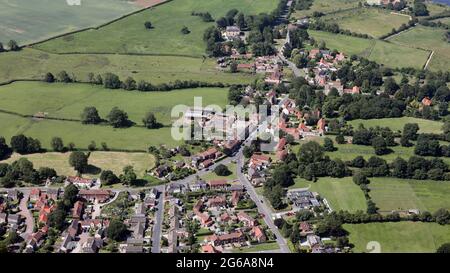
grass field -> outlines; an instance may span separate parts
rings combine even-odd
[[[441,22],[441,23],[450,25],[450,17],[445,17],[447,18],[441,18],[433,20],[433,22]]]
[[[208,11],[215,19],[226,14],[229,9],[236,8],[247,14],[257,14],[274,10],[279,1],[275,0],[174,0],[163,5],[139,13],[96,30],[90,30],[56,39],[36,46],[37,48],[52,52],[68,52],[95,53],[99,52],[118,53],[136,53],[182,55],[199,56],[204,55],[205,44],[202,39],[205,29],[215,23],[204,23],[198,16],[191,16],[191,11],[204,12]],[[144,26],[144,21],[152,21],[153,29],[147,30]],[[188,36],[181,33],[182,26],[187,26],[191,32]]]
[[[369,186],[371,190],[370,195],[381,211],[385,212],[389,212],[393,210],[404,210],[413,209],[426,210],[433,213],[440,208],[450,209],[450,200],[448,197],[450,193],[450,183],[446,181],[438,181],[426,180],[422,181],[405,179],[387,178],[371,178]]]
[[[53,0],[35,0],[31,1],[27,0],[0,0],[0,18],[2,18],[0,25],[0,35],[4,42],[13,39],[21,43],[29,43],[44,39],[60,34],[100,24],[116,18],[141,8],[136,4],[131,1],[113,0],[82,0],[80,6],[72,6],[68,5],[66,0],[57,1]]]
[[[364,120],[360,119],[349,121],[347,122],[355,128],[358,128],[359,124],[363,124],[367,128],[379,126],[382,127],[389,127],[393,131],[402,131],[405,124],[408,123],[417,123],[420,129],[419,133],[440,133],[442,130],[443,123],[438,121],[434,121],[416,118],[410,117],[403,117],[399,118],[388,118],[376,119]]]
[[[209,82],[237,83],[248,83],[253,82],[256,77],[249,74],[241,73],[232,74],[218,71],[215,67],[216,65],[214,59],[207,59],[186,57],[164,56],[144,56],[128,55],[106,54],[75,54],[61,55],[48,53],[29,48],[26,48],[19,52],[4,53],[0,54],[0,82],[4,82],[15,79],[41,79],[48,71],[56,74],[65,69],[71,75],[75,75],[78,80],[87,81],[87,73],[103,74],[107,72],[111,72],[117,74],[122,80],[129,76],[137,80],[145,80],[155,84],[172,82],[176,80],[193,80]]]
[[[442,70],[446,71],[450,70],[450,44],[444,40],[444,36],[445,30],[442,29],[419,26],[391,38],[389,41],[395,44],[404,46],[408,46],[412,48],[418,48],[435,51],[428,68],[431,70]]]
[[[314,0],[312,5],[309,10],[296,10],[294,14],[293,15],[294,18],[300,18],[311,15],[315,12],[321,12],[327,14],[325,13],[335,12],[341,10],[358,7],[358,3],[363,1],[359,0]]]
[[[162,92],[148,92],[117,90],[109,90],[102,87],[88,84],[63,84],[59,83],[49,84],[41,82],[17,82],[0,87],[0,109],[16,112],[21,114],[32,115],[38,112],[46,112],[49,117],[76,119],[80,119],[80,115],[86,106],[95,106],[98,110],[101,117],[105,119],[110,110],[116,106],[127,112],[130,119],[138,124],[142,124],[142,119],[148,110],[154,112],[158,121],[166,125],[172,125],[171,112],[172,108],[177,105],[185,105],[190,106],[194,104],[194,97],[202,97],[204,106],[211,104],[216,104],[222,107],[226,105],[227,101],[227,88],[207,88],[185,89]]]
[[[268,243],[263,243],[252,246],[247,248],[243,248],[241,249],[237,248],[233,249],[232,253],[256,253],[261,251],[278,250],[279,248],[279,246],[277,242],[270,242]]]
[[[425,63],[428,57],[429,51],[409,47],[407,46],[395,44],[373,39],[372,40],[359,38],[326,32],[309,30],[310,35],[317,41],[325,40],[327,48],[336,49],[343,52],[348,55],[356,54],[389,67],[396,68],[408,67],[421,68]]]
[[[310,186],[309,190],[313,192],[318,192],[320,196],[327,199],[332,209],[336,211],[343,210],[352,212],[356,212],[358,210],[366,211],[366,201],[362,190],[353,182],[351,177],[342,178],[340,179],[328,177],[321,178],[316,182],[309,182],[303,179],[296,178],[296,184],[290,188],[302,188]]]
[[[407,24],[409,20],[409,17],[390,13],[389,11],[372,8],[361,8],[332,14],[325,16],[323,19],[330,23],[337,23],[341,29],[349,30],[356,33],[367,34],[373,37],[379,37],[388,33],[394,28],[396,29],[403,24]]]
[[[443,4],[431,3],[427,3],[427,8],[431,16],[434,15],[450,10],[450,7],[447,5]]]
[[[155,166],[155,159],[151,154],[145,153],[135,153],[113,152],[102,152],[91,152],[89,159],[89,164],[103,170],[112,170],[117,175],[122,174],[123,166],[132,165],[139,179],[140,178],[144,177],[146,170],[149,170]],[[56,153],[50,152],[50,153],[26,155],[13,154],[9,159],[0,162],[11,163],[23,157],[33,162],[34,168],[37,169],[41,167],[50,167],[55,169],[59,175],[71,176],[76,175],[76,171],[69,165],[68,161],[70,153]],[[83,177],[98,177],[98,174],[84,174]]]
[[[237,177],[236,172],[237,168],[235,163],[231,163],[227,165],[226,165],[231,172],[231,174],[227,176],[219,176],[214,173],[216,172],[210,172],[202,176],[201,178],[207,181],[214,180],[222,179],[226,179],[227,181],[231,181],[237,179]]]
[[[350,233],[349,238],[350,242],[355,245],[354,252],[369,252],[366,248],[368,242],[375,241],[380,243],[382,253],[405,252],[412,253],[435,252],[439,246],[450,241],[450,234],[448,226],[442,226],[435,223],[407,222],[398,222],[394,223],[381,223],[359,224],[350,225],[345,223],[344,228]]]

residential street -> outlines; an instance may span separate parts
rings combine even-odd
[[[20,202],[19,206],[20,210],[20,215],[25,218],[26,228],[26,230],[23,236],[25,239],[33,233],[35,224],[34,221],[32,214],[28,208],[27,205],[30,193],[30,191],[28,190],[21,190],[22,194],[23,192],[23,197]]]
[[[152,235],[152,245],[151,252],[154,253],[160,253],[161,237],[162,224],[163,220],[164,210],[164,205],[165,185],[157,187],[157,188],[160,193],[159,194],[158,202],[157,207],[157,211],[156,211]]]

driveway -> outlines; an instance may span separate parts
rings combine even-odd
[[[22,190],[21,192],[23,193],[23,197],[20,202],[19,206],[20,210],[19,214],[23,217],[25,218],[26,228],[26,230],[23,236],[26,240],[27,237],[33,233],[35,224],[33,216],[27,206],[29,197],[30,195],[30,191],[28,190]]]

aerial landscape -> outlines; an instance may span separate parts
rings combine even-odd
[[[180,254],[203,253],[245,254],[252,253],[450,253],[450,1],[440,0],[0,0],[0,253],[176,253]]]

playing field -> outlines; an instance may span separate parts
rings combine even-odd
[[[447,181],[440,181],[424,180],[424,181],[405,179],[387,178],[370,178],[369,188],[371,189],[370,194],[373,200],[382,212],[389,212],[393,210],[401,210],[416,209],[429,211],[433,213],[440,208],[450,209],[450,200],[448,196],[450,193],[450,183]]]
[[[117,90],[109,90],[99,86],[87,84],[67,84],[57,83],[51,84],[40,82],[17,82],[4,86],[0,86],[0,109],[14,112],[26,115],[33,115],[39,112],[44,112],[49,117],[72,119],[79,119],[83,109],[87,106],[95,106],[98,110],[101,117],[105,118],[111,109],[116,106],[127,112],[130,119],[138,124],[142,124],[141,120],[148,111],[154,112],[158,121],[166,125],[171,125],[172,121],[171,114],[172,108],[177,105],[186,105],[190,106],[194,104],[194,97],[201,97],[203,101],[204,106],[211,104],[216,104],[222,107],[227,103],[227,88],[207,88],[185,89],[161,92],[148,92]]]
[[[368,242],[379,242],[382,253],[405,252],[412,253],[435,252],[440,245],[450,242],[450,234],[448,226],[444,226],[434,223],[408,222],[397,222],[395,223],[381,223],[359,224],[350,225],[345,223],[344,228],[350,233],[349,238],[351,243],[355,245],[354,252],[370,252],[371,248],[367,249]]]
[[[418,49],[373,39],[372,40],[353,37],[345,35],[335,34],[327,32],[307,30],[315,40],[320,41],[322,40],[326,42],[326,46],[331,49],[336,49],[343,52],[348,55],[356,54],[389,67],[396,68],[409,67],[422,68],[428,58],[429,52],[425,50]]]
[[[362,190],[355,184],[353,182],[351,177],[341,178],[342,179],[327,177],[319,178],[318,182],[309,182],[303,179],[299,178],[296,179],[296,184],[289,188],[302,188],[309,187],[309,190],[313,192],[318,192],[322,198],[326,198],[333,210],[337,211],[341,210],[353,212],[359,210],[366,211],[366,201]]]
[[[314,0],[312,6],[307,10],[296,10],[293,15],[296,18],[300,18],[311,15],[315,12],[321,12],[326,14],[332,12],[334,12],[346,9],[359,7],[358,6],[358,2],[359,4],[360,0]]]
[[[205,54],[205,44],[203,40],[204,30],[215,23],[205,23],[199,16],[191,16],[191,11],[204,12],[210,12],[214,19],[224,16],[229,9],[236,8],[247,14],[258,14],[262,12],[271,12],[278,4],[278,0],[174,0],[167,3],[126,18],[96,30],[90,30],[60,38],[38,45],[37,48],[52,52],[70,52],[93,53],[101,52],[116,53],[136,53],[159,54],[178,55],[201,56]],[[185,25],[192,32],[187,35],[182,34],[181,30]],[[144,26],[145,21],[151,21],[153,29],[147,30]]]
[[[35,0],[31,1],[27,0],[0,0],[0,18],[2,18],[0,25],[0,36],[4,42],[13,39],[23,44],[39,41],[56,35],[88,27],[98,25],[117,18],[123,15],[142,8],[141,6],[136,4],[132,1],[114,0],[81,0],[81,5],[70,5],[67,3],[78,2],[73,0]],[[159,0],[147,1],[157,3]]]
[[[367,34],[373,37],[379,37],[388,33],[394,28],[397,29],[403,24],[407,24],[409,20],[409,16],[397,15],[385,10],[370,8],[360,8],[331,14],[324,17],[324,19],[329,23],[337,23],[341,29],[349,30],[356,33]]]
[[[360,119],[349,121],[347,122],[355,128],[358,128],[359,124],[363,124],[367,128],[379,126],[382,127],[389,127],[393,131],[402,131],[405,124],[408,123],[417,123],[420,129],[419,133],[441,133],[443,124],[442,122],[422,119],[410,117],[402,117],[398,118],[390,118],[374,119],[364,120]]]
[[[155,160],[152,154],[144,153],[135,153],[113,152],[102,152],[92,152],[89,157],[89,165],[95,166],[101,170],[112,170],[117,175],[122,174],[123,166],[132,165],[139,178],[143,178],[147,170],[152,169],[155,165]],[[70,153],[57,153],[49,152],[51,153],[38,154],[34,154],[22,156],[18,154],[14,154],[8,159],[0,162],[12,163],[20,158],[25,157],[33,163],[35,169],[42,167],[49,167],[54,168],[59,175],[71,176],[76,175],[76,171],[69,165],[68,161]],[[98,174],[86,174],[82,177],[98,177]]]
[[[256,76],[243,73],[237,73],[233,74],[217,70],[214,60],[209,59],[185,57],[163,56],[144,56],[128,55],[106,54],[74,54],[64,55],[52,54],[33,49],[27,48],[19,52],[4,53],[0,54],[0,82],[4,82],[16,79],[41,79],[48,71],[56,74],[63,70],[67,71],[71,75],[75,75],[78,80],[87,81],[87,73],[103,74],[107,72],[111,72],[116,74],[123,79],[130,76],[137,80],[145,80],[154,84],[173,82],[177,80],[189,80],[209,82],[214,83],[218,82],[235,84],[248,83],[253,82]]]
[[[428,67],[431,70],[442,70],[446,71],[450,70],[450,44],[444,40],[444,35],[446,31],[443,29],[419,26],[393,37],[388,40],[391,42],[399,45],[408,46],[412,48],[419,48],[434,51],[434,54],[432,58]]]

